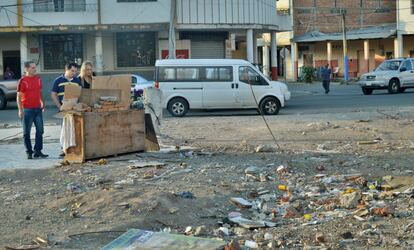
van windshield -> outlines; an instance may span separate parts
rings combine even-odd
[[[376,71],[394,71],[398,70],[402,61],[398,60],[394,60],[390,61],[385,61],[379,65]]]

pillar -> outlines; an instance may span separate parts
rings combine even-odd
[[[252,29],[248,29],[246,35],[246,48],[247,60],[252,63],[254,63],[254,52],[253,45],[254,47],[253,38],[253,31]]]
[[[331,69],[332,67],[332,44],[331,42],[327,42],[327,62],[329,65]]]
[[[403,57],[403,38],[402,34],[398,34],[396,38],[394,40],[394,58],[398,58]]]
[[[272,32],[271,35],[271,72],[272,80],[277,80],[278,78],[278,60],[277,45],[277,41],[276,32]]]
[[[297,81],[298,77],[298,58],[297,43],[293,42],[291,44],[291,63],[292,69],[293,75],[292,73],[293,79],[291,80],[296,81]]]
[[[269,68],[270,70],[269,63],[269,46],[264,42],[262,49],[263,53],[263,74],[268,77],[269,77]]]
[[[28,55],[28,48],[27,37],[27,33],[22,32],[21,34],[20,32],[20,53],[21,69],[21,73],[23,76],[24,72],[24,63],[29,60]],[[36,63],[38,63],[37,61]]]
[[[370,68],[369,70],[369,51],[370,49],[369,44],[369,40],[364,40],[364,72],[361,73],[365,73],[369,72]]]
[[[102,75],[103,73],[103,51],[102,32],[98,32],[96,33],[95,42],[95,73],[98,75]]]
[[[253,60],[254,64],[256,64],[257,66],[258,62],[258,54],[257,39],[256,34],[257,33],[253,32]]]

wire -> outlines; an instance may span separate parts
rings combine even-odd
[[[248,76],[248,84],[250,88],[251,92],[256,104],[256,108],[257,107],[262,118],[266,126],[274,141],[278,148],[279,151],[281,148],[277,141],[276,137],[274,136],[273,132],[268,123],[257,100],[256,96],[253,89],[252,85],[250,81],[250,77]],[[248,74],[248,72],[246,73]]]

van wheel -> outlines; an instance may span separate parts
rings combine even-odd
[[[0,93],[0,110],[2,110],[6,108],[7,104],[7,103],[6,99],[4,95]]]
[[[373,91],[373,89],[365,88],[363,86],[362,91],[364,95],[371,95]]]
[[[400,92],[400,84],[399,80],[395,79],[392,79],[389,83],[388,89],[388,93],[393,94]]]
[[[189,106],[186,100],[182,98],[173,98],[168,104],[167,108],[169,112],[172,116],[178,117],[182,117],[188,112],[189,108]]]
[[[277,115],[281,106],[279,100],[278,100],[274,97],[267,97],[261,102],[260,107],[261,113],[264,115]]]

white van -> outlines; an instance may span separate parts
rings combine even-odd
[[[185,115],[189,109],[244,109],[259,108],[264,115],[274,115],[278,114],[280,108],[285,105],[285,101],[290,99],[290,93],[285,83],[268,80],[256,67],[249,62],[244,60],[228,59],[171,59],[167,60],[156,60],[155,85],[163,92],[163,106],[174,116],[180,117]]]

